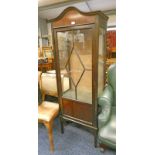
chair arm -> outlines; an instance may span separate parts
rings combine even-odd
[[[108,85],[107,85],[104,90],[98,101],[98,103],[101,107],[101,112],[98,116],[98,121],[99,129],[102,125],[103,127],[108,121],[110,117],[112,108],[113,100],[113,96],[114,96],[112,87]]]
[[[98,103],[101,107],[104,106],[105,102],[109,102],[109,104],[112,104],[114,99],[114,93],[112,87],[109,85],[107,85],[104,90],[101,96],[99,97],[98,102]]]

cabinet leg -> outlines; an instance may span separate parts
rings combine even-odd
[[[63,120],[61,116],[58,118],[60,119],[61,131],[62,135],[64,133],[64,129]]]
[[[98,142],[98,131],[96,130],[94,130],[94,146],[96,149]]]

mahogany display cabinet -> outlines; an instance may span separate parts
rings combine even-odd
[[[65,120],[71,121],[82,125],[89,128],[93,130],[95,146],[97,145],[97,134],[98,128],[97,124],[98,106],[98,98],[101,94],[103,90],[105,82],[106,52],[106,35],[107,23],[108,17],[99,11],[95,12],[83,12],[73,7],[69,7],[62,12],[58,17],[50,21],[52,24],[53,38],[53,42],[55,53],[55,60],[58,91],[58,98],[60,106],[60,112],[61,128],[62,134],[64,131],[64,124],[63,126]],[[69,86],[64,91],[64,87]]]

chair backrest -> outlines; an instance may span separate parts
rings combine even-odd
[[[57,87],[56,74],[42,73],[41,78],[41,89],[43,94],[45,95],[58,96],[57,89]]]
[[[42,73],[41,76],[41,81],[40,79],[41,83],[40,81],[41,85],[41,88],[43,95],[47,95],[56,96],[57,98],[58,94],[57,87],[56,75],[55,71],[49,71],[51,72]],[[62,87],[62,91],[64,92],[68,90],[69,88],[69,78],[64,76],[62,73],[61,77]]]
[[[109,85],[113,88],[114,94],[114,107],[116,104],[116,64],[111,64],[113,65],[110,65],[107,72],[108,84]]]

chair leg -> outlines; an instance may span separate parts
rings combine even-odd
[[[53,132],[52,125],[53,127],[53,122],[51,123],[47,122],[49,123],[45,122],[47,123],[44,123],[48,131],[49,140],[50,144],[50,149],[53,153],[54,149],[53,136]]]

